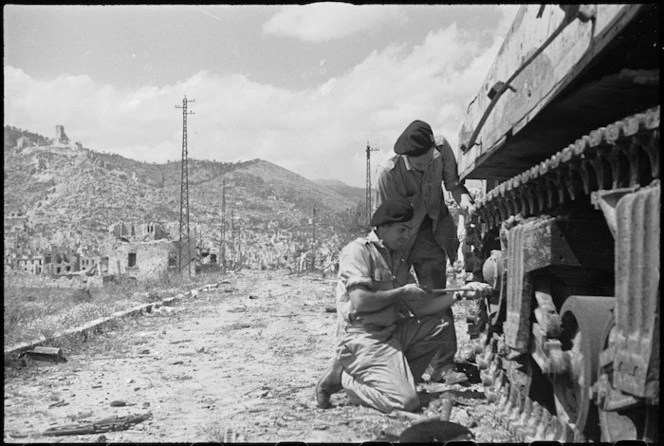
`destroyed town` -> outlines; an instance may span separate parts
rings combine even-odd
[[[4,10],[4,443],[381,443],[619,443],[659,444],[660,305],[659,10],[658,4],[543,5],[359,5],[325,2],[300,5],[5,5]]]

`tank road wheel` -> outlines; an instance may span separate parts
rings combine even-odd
[[[563,305],[560,312],[562,319],[562,333],[560,337],[562,348],[569,360],[569,366],[566,373],[554,376],[552,381],[555,405],[558,418],[581,431],[586,437],[593,439],[599,436],[597,409],[592,400],[592,386],[597,376],[598,356],[603,344],[604,327],[611,317],[615,299],[610,297],[594,296],[570,296]]]
[[[601,427],[601,442],[604,442],[613,444],[620,440],[642,440],[648,443],[658,443],[659,419],[659,411],[657,406],[641,406],[641,407],[623,411],[599,411],[599,416]]]
[[[599,420],[601,429],[601,442],[612,443],[622,440],[642,440],[648,443],[657,443],[658,439],[659,425],[660,421],[659,416],[659,411],[657,406],[638,406],[640,407],[630,408],[625,410],[609,411],[598,409]],[[611,346],[614,342],[614,334],[615,322],[612,316],[606,325],[603,348],[605,349]]]

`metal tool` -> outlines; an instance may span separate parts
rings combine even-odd
[[[428,290],[432,293],[446,293],[462,291],[472,291],[465,288],[445,288],[441,289],[434,289]]]

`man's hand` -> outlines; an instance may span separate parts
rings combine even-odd
[[[462,290],[458,292],[461,293],[464,298],[469,299],[477,299],[486,295],[491,292],[492,288],[489,284],[478,282],[470,282],[462,287]]]
[[[463,193],[460,198],[460,201],[458,202],[460,211],[462,214],[470,216],[474,211],[474,205],[472,204],[472,200],[469,194],[465,193]]]
[[[409,301],[413,302],[424,301],[430,297],[429,291],[422,287],[416,284],[407,284],[403,286],[402,285],[401,290],[403,294],[403,299]]]

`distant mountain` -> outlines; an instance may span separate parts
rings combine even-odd
[[[353,201],[354,204],[360,203],[365,201],[366,195],[365,188],[356,187],[350,186],[338,180],[328,179],[315,179],[314,182],[329,189],[334,191],[343,196]]]
[[[36,249],[49,243],[99,246],[108,236],[108,226],[119,222],[134,223],[161,222],[176,238],[178,233],[181,189],[181,161],[158,164],[135,161],[118,155],[98,152],[77,145],[64,145],[32,133],[5,126],[4,151],[4,217],[12,213],[21,213],[27,217],[29,245]],[[316,183],[279,166],[260,159],[231,163],[188,159],[190,227],[196,228],[204,246],[216,247],[220,241],[222,202],[225,183],[226,221],[227,230],[242,231],[247,244],[263,245],[278,233],[287,233],[294,245],[308,247],[311,242],[313,212],[316,208],[315,228],[318,241],[334,240],[344,229],[344,217],[355,204],[349,197],[333,189]]]

